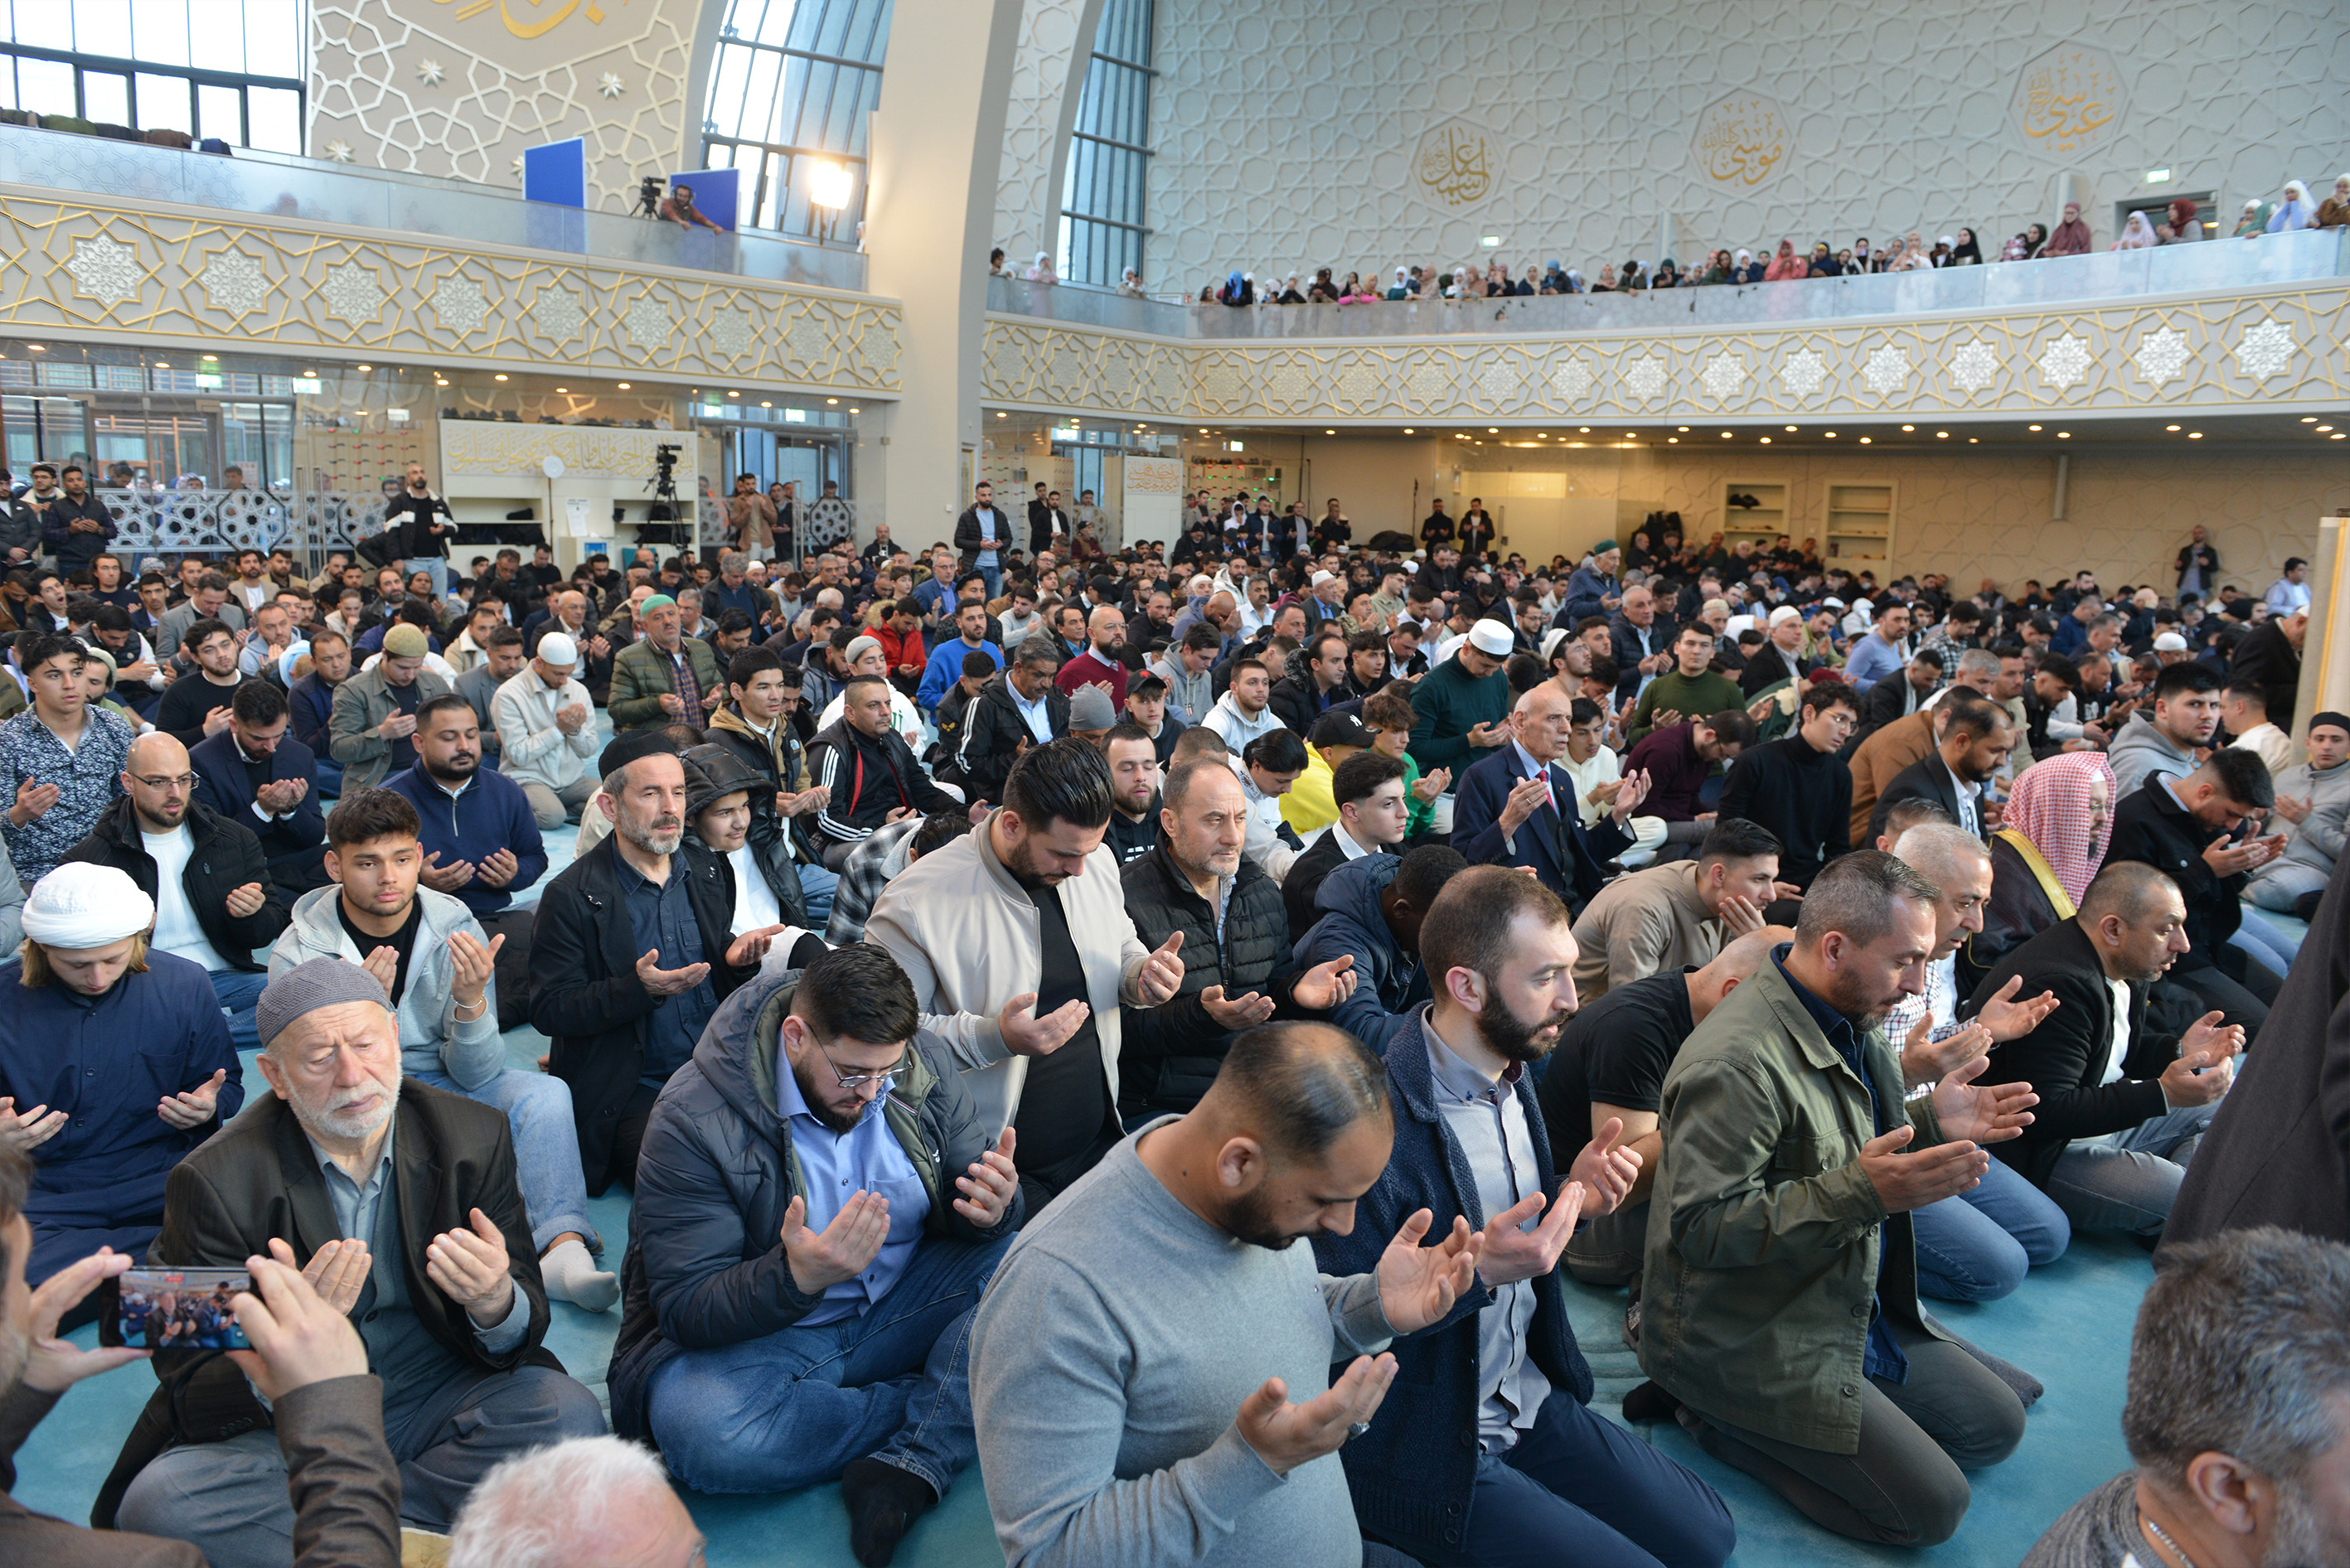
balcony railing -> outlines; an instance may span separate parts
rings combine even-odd
[[[2350,275],[2350,230],[2332,229],[2065,257],[1905,273],[1615,294],[1233,308],[1216,304],[1183,306],[1131,298],[1095,288],[990,277],[988,306],[993,312],[1196,340],[1373,338],[1477,335],[1502,336],[1672,331],[1732,326],[1769,327],[1880,317],[1993,312],[2121,301],[2156,296],[2246,292]]]
[[[470,182],[393,171],[366,170],[246,149],[230,157],[25,127],[0,125],[0,183],[123,199],[171,202],[261,215],[562,253],[622,265],[654,265],[859,292],[865,288],[865,257],[852,248],[798,241],[762,232],[730,234],[522,200],[519,194]]]

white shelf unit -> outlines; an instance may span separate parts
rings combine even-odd
[[[1829,484],[1828,489],[1824,564],[1851,571],[1874,570],[1882,580],[1889,564],[1895,517],[1895,488],[1891,483]]]
[[[1722,493],[1722,527],[1726,545],[1733,545],[1742,539],[1766,546],[1787,532],[1787,487],[1783,483],[1734,481],[1725,482]],[[1753,498],[1759,504],[1752,508],[1730,504],[1731,496]]]

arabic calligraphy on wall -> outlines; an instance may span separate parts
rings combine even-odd
[[[2029,143],[2052,152],[2071,153],[2097,148],[2107,142],[2126,108],[2126,90],[2121,70],[2109,53],[2092,45],[2064,44],[2045,52],[2026,64],[2020,74],[2012,100],[2012,113],[2018,129]]]
[[[1410,164],[1414,182],[1422,194],[1446,207],[1459,211],[1475,204],[1493,192],[1498,159],[1488,133],[1480,127],[1455,119],[1438,125],[1422,136]]]
[[[1721,99],[1702,111],[1692,147],[1695,160],[1708,180],[1746,189],[1760,186],[1787,164],[1793,143],[1784,114],[1776,100],[1756,94],[1738,94]]]

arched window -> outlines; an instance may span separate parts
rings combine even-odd
[[[1143,275],[1146,243],[1146,182],[1149,152],[1153,0],[1105,0],[1069,149],[1061,226],[1059,275],[1066,281],[1113,286],[1128,265]]]
[[[711,71],[711,88],[704,126],[705,164],[741,170],[740,205],[743,224],[798,235],[816,235],[827,226],[843,239],[853,237],[863,213],[867,168],[867,116],[878,105],[891,11],[890,0],[729,0]],[[816,204],[827,192],[824,171],[829,167],[846,172],[846,199],[836,213]]]
[[[145,131],[173,130],[240,146],[293,154],[304,151],[309,9],[306,0],[0,0],[0,108]]]

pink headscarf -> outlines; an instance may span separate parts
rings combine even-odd
[[[2004,826],[2019,832],[2040,851],[2076,909],[2105,858],[2110,837],[2116,780],[2105,753],[2089,751],[2056,754],[2033,764],[2017,776],[2004,815]],[[2103,780],[2108,803],[2106,815],[2092,833],[2092,782]]]

